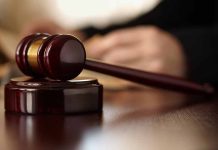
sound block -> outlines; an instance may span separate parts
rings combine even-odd
[[[81,113],[98,112],[102,112],[103,89],[102,85],[98,83],[97,79],[89,78],[76,78],[72,80],[64,81],[60,81],[48,79],[37,79],[23,76],[25,77],[20,77],[11,79],[9,83],[5,85],[5,108],[6,112],[12,112],[28,114],[38,114],[42,113],[55,114],[70,114]]]

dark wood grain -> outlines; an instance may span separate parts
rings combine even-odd
[[[207,98],[203,99],[198,97],[192,97],[176,93],[169,92],[151,89],[131,89],[122,91],[106,91],[104,96],[103,113],[99,114],[92,113],[84,115],[40,115],[34,116],[9,113],[4,112],[2,94],[0,101],[0,149],[5,150],[51,150],[93,149],[97,149],[101,150],[108,149],[152,149],[166,149],[170,150],[181,149],[187,149],[191,150],[202,149],[216,149],[218,146],[217,142],[218,132],[218,104],[217,97],[211,99]]]

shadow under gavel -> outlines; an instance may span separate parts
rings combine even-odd
[[[69,35],[59,35],[37,34],[33,34],[24,38],[19,44],[16,51],[16,61],[18,66],[23,73],[29,76],[40,77],[48,77],[52,79],[59,80],[66,80],[74,78],[79,75],[84,68],[90,70],[114,76],[120,78],[135,82],[141,84],[170,90],[180,92],[195,94],[211,94],[215,91],[212,87],[206,84],[205,85],[201,85],[181,78],[165,75],[147,72],[129,68],[118,66],[108,64],[97,61],[86,59],[86,55],[84,46],[78,39],[73,36]]]

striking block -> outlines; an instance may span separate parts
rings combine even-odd
[[[17,78],[13,78],[5,87],[5,108],[7,112],[15,112],[29,114],[51,113],[54,114],[70,114],[79,113],[98,112],[102,112],[103,89],[102,85],[98,83],[97,79],[87,78],[76,78],[72,80],[66,81],[60,81],[48,79],[39,79],[27,77],[19,77]]]

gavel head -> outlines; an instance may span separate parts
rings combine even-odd
[[[29,76],[40,77],[48,77],[52,79],[62,80],[66,80],[71,79],[79,75],[83,68],[85,63],[86,56],[85,49],[82,43],[78,39],[73,36],[69,35],[60,35],[38,34],[33,34],[28,36],[21,40],[17,47],[16,52],[16,61],[18,66],[23,73]]]

